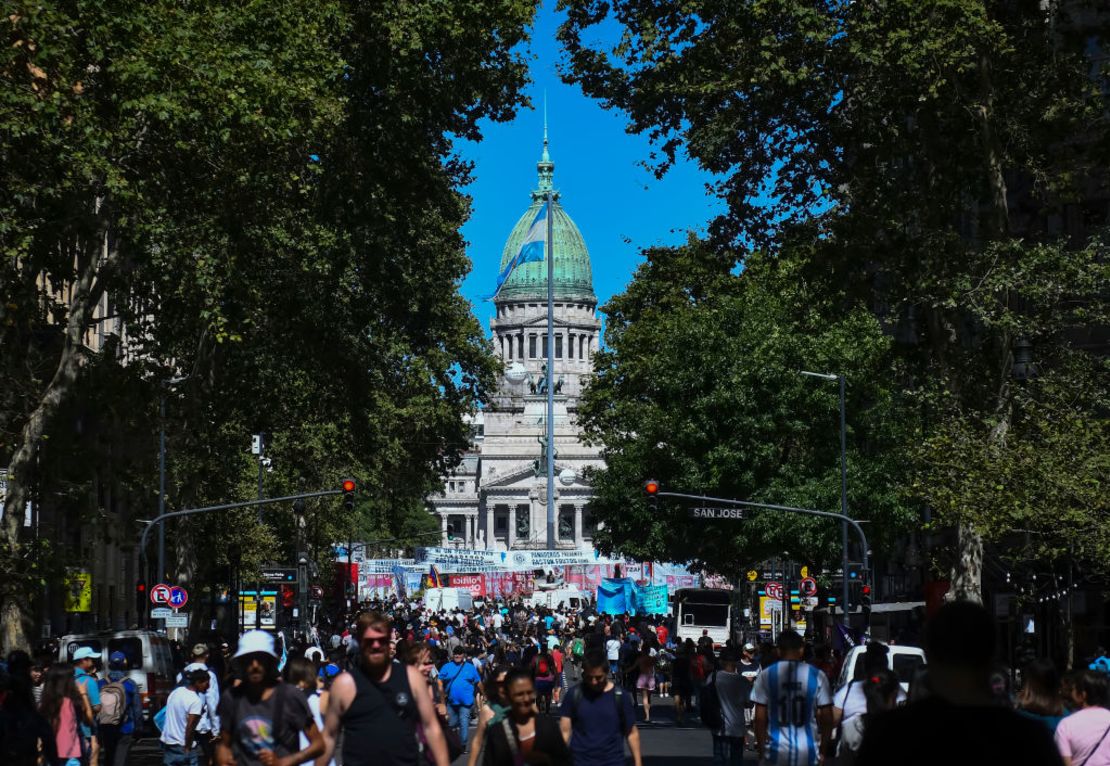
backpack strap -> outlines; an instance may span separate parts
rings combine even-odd
[[[622,738],[626,737],[627,725],[623,703],[623,690],[621,686],[614,684],[614,697],[618,715],[620,727],[620,733]]]

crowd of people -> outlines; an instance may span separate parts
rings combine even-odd
[[[961,603],[946,605],[931,619],[924,639],[928,665],[907,685],[893,673],[886,645],[870,642],[844,688],[832,690],[841,657],[828,646],[813,646],[792,630],[783,631],[774,643],[715,646],[708,637],[675,641],[669,620],[490,601],[473,610],[432,611],[417,601],[372,602],[321,627],[325,641],[283,647],[268,631],[246,631],[232,647],[218,638],[191,646],[164,706],[146,722],[138,688],[127,674],[127,656],[113,652],[103,673],[97,666],[99,654],[81,646],[68,663],[34,662],[26,652],[12,652],[0,677],[0,763],[7,765],[126,766],[134,739],[153,723],[165,766],[291,766],[312,761],[319,766],[440,766],[463,761],[469,766],[518,766],[522,764],[643,765],[639,730],[657,723],[659,700],[673,703],[673,725],[709,728],[715,765],[739,766],[746,760],[772,766],[968,763],[1014,763],[1110,766],[1110,661],[1061,677],[1049,660],[1038,660],[1023,668],[1016,693],[994,665],[994,625],[982,607]]]

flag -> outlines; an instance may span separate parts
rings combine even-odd
[[[429,587],[436,588],[440,588],[444,587],[442,578],[438,570],[435,565],[431,565],[428,579],[429,583]]]
[[[544,260],[547,242],[547,226],[548,204],[543,204],[538,210],[526,234],[519,251],[500,273],[497,280],[497,287],[492,297],[496,297],[502,286],[519,264]]]

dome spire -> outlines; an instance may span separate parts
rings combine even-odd
[[[538,178],[538,188],[534,196],[542,196],[553,189],[553,178],[554,164],[550,158],[549,149],[548,131],[547,108],[547,100],[545,91],[544,100],[544,127],[543,148],[541,159],[537,164]]]

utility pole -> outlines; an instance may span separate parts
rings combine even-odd
[[[547,501],[546,532],[547,548],[551,550],[557,549],[557,538],[555,500],[555,446],[554,409],[554,343],[553,318],[554,292],[553,234],[553,202],[554,192],[549,188],[546,195],[547,215],[546,247],[547,273],[547,455],[547,478],[546,497]]]
[[[258,486],[257,499],[260,501],[264,499],[264,466],[265,434],[260,432],[254,435],[252,442],[252,451],[258,456]],[[255,594],[255,629],[260,629],[260,618],[263,599],[262,589],[263,585],[261,581],[256,581]],[[259,504],[257,512],[258,523],[261,527],[264,523],[262,508]]]

